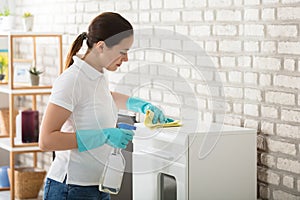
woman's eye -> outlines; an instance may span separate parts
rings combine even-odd
[[[120,54],[124,56],[125,54],[126,56],[127,52],[120,52]]]

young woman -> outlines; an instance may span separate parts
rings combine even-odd
[[[92,20],[87,32],[80,34],[73,43],[67,58],[65,71],[58,77],[53,86],[48,105],[42,121],[39,146],[43,151],[56,151],[56,157],[51,166],[48,173],[45,185],[44,196],[44,200],[77,199],[82,199],[87,200],[92,199],[103,200],[110,199],[109,194],[98,191],[99,179],[102,173],[107,157],[114,147],[119,148],[126,148],[128,143],[133,137],[132,131],[115,128],[117,119],[117,108],[132,110],[132,111],[145,113],[148,109],[154,112],[155,116],[153,120],[153,124],[158,122],[164,123],[166,119],[161,110],[149,103],[140,99],[114,92],[109,92],[108,83],[104,74],[104,68],[109,71],[114,71],[118,69],[122,63],[128,61],[127,52],[130,48],[133,42],[133,29],[130,23],[119,14],[110,12],[106,12],[101,14]],[[84,56],[80,58],[76,55],[81,48],[85,39],[88,49]]]

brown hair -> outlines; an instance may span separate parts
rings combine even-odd
[[[84,32],[77,37],[73,43],[67,56],[65,68],[66,70],[74,62],[72,57],[81,49],[84,40],[87,39],[86,42],[88,49],[86,55],[92,47],[94,43],[96,43],[100,41],[104,41],[107,46],[111,47],[121,42],[123,39],[133,35],[133,29],[131,24],[124,18],[120,14],[111,12],[104,12],[93,19],[88,29],[88,33]]]

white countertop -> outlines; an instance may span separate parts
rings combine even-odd
[[[183,126],[179,127],[164,128],[150,129],[145,127],[143,123],[136,123],[135,125],[137,128],[133,141],[134,143],[140,140],[144,140],[143,141],[147,140],[154,139],[162,140],[168,142],[172,141],[173,142],[183,144],[187,137],[193,135],[197,134],[215,136],[237,135],[246,134],[255,134],[258,132],[254,129],[227,125],[222,124],[212,123],[203,122],[201,121],[197,123],[190,121],[183,123]]]

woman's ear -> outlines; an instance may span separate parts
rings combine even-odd
[[[102,54],[103,50],[105,44],[104,41],[100,41],[96,43],[94,47],[98,50],[97,51],[101,52]]]

